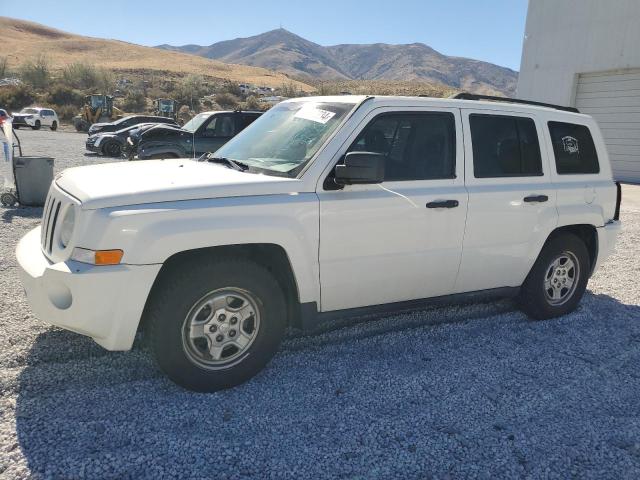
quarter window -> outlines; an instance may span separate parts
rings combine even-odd
[[[534,121],[530,118],[525,117],[475,114],[471,114],[469,118],[471,130],[473,153],[474,177],[481,178],[514,177],[539,176],[543,175],[539,142]]]
[[[384,114],[373,120],[360,134],[348,151],[363,151],[380,153],[386,156],[385,173],[385,181],[440,179],[455,178],[455,122],[453,114],[442,112],[433,113],[399,114]]]
[[[560,122],[549,122],[548,124],[554,151],[556,166],[556,170],[558,174],[595,174],[599,173],[599,165],[594,142],[587,126]]]

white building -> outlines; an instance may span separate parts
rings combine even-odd
[[[640,0],[529,0],[529,4],[517,96],[521,98],[573,106],[597,119],[606,140],[616,179],[640,183]]]

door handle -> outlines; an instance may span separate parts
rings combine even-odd
[[[524,202],[530,203],[537,202],[544,202],[548,201],[548,196],[546,195],[532,195],[524,198]]]
[[[428,208],[454,208],[458,206],[459,202],[456,200],[443,200],[441,201],[435,201],[427,203],[426,206]]]

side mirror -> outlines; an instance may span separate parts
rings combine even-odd
[[[371,152],[351,152],[346,154],[343,165],[336,165],[335,170],[335,182],[340,185],[359,184],[375,184],[384,182],[385,170],[385,163],[386,157],[382,154]]]

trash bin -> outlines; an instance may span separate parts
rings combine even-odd
[[[43,206],[45,202],[49,188],[53,180],[53,173],[54,159],[50,157],[22,156],[18,156],[13,158],[14,162],[15,181],[20,203],[24,205],[33,206]]]

